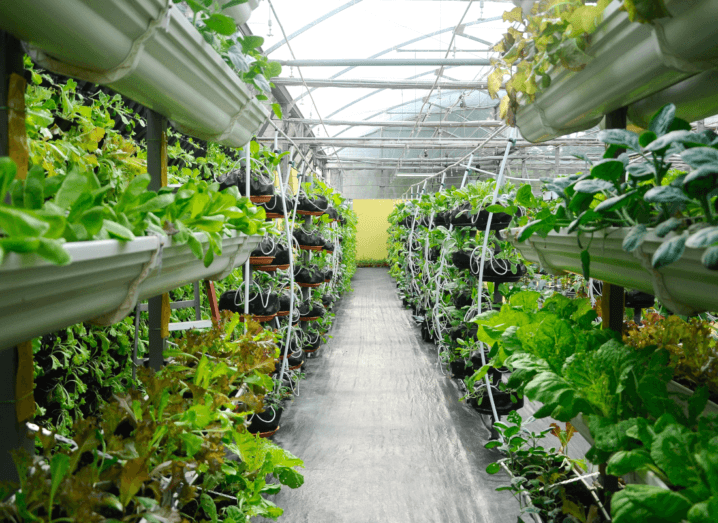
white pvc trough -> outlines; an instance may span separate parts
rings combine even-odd
[[[137,302],[202,279],[218,280],[228,276],[233,269],[243,264],[262,237],[235,234],[223,239],[223,253],[208,267],[195,257],[186,245],[172,245],[171,240],[154,236],[141,238],[128,242],[109,240],[69,243],[65,247],[74,260],[70,265],[58,267],[34,255],[9,254],[0,266],[0,350],[79,322],[94,320],[98,324],[110,324],[120,321],[134,308]],[[203,233],[196,237],[206,246]]]
[[[581,235],[581,245],[589,247],[590,259],[590,276],[594,279],[653,294],[667,307],[677,314],[688,315],[705,311],[718,311],[718,271],[707,270],[700,261],[704,249],[686,249],[680,260],[658,270],[652,269],[651,258],[663,240],[650,231],[642,246],[632,254],[622,250],[622,242],[628,230],[620,228],[610,228],[594,234],[593,239],[587,234]],[[506,236],[509,242],[516,247],[527,260],[538,263],[546,270],[553,273],[571,272],[582,275],[581,250],[578,245],[576,235],[565,232],[551,232],[545,239],[535,234],[522,243],[517,240],[520,229],[511,229]],[[672,238],[672,232],[666,239]]]
[[[235,147],[242,147],[248,142],[269,113],[252,95],[250,87],[244,84],[170,0],[7,0],[0,3],[0,27],[30,44],[29,53],[37,64],[50,71],[107,86],[168,118],[180,132],[197,138]]]
[[[552,76],[551,86],[537,95],[534,102],[521,108],[517,114],[517,124],[524,138],[532,142],[541,142],[574,132],[585,130],[597,125],[605,114],[643,99],[699,73],[718,67],[718,41],[715,37],[715,22],[718,18],[718,2],[711,0],[671,0],[665,3],[673,16],[645,24],[629,22],[626,12],[619,11],[620,3],[615,1],[604,11],[604,20],[593,35],[587,54],[593,58],[582,71],[560,70]]]

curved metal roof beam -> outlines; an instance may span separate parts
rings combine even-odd
[[[351,102],[335,112],[330,114],[327,118],[330,118],[336,114],[353,105],[385,90],[386,89],[378,89]],[[410,101],[394,106],[388,108],[373,114],[363,120],[368,120],[374,117],[385,113],[393,109],[416,102],[420,98],[415,98]],[[408,80],[435,73],[433,71],[423,73],[407,78]],[[332,136],[337,137],[352,127],[353,126],[348,126],[345,128]],[[439,93],[435,93],[430,96],[435,97]]]
[[[454,31],[456,26],[451,26],[446,28],[411,39],[392,47],[386,49],[367,58],[375,59],[410,44],[418,42],[444,33]],[[502,16],[496,17],[476,20],[462,25],[465,27],[488,22],[503,20]],[[295,104],[309,93],[314,91],[319,88],[313,88],[295,98],[287,111],[288,114],[295,105]],[[347,67],[329,78],[335,79],[356,68],[354,67]]]
[[[409,101],[393,106],[369,116],[364,120],[367,120],[376,116],[386,113],[391,110],[397,108],[417,102],[420,98],[416,98]],[[331,137],[337,137],[346,131],[354,127],[355,126],[348,126]],[[472,131],[470,136],[473,137],[481,131],[486,129],[478,128],[476,130]],[[472,109],[471,114],[479,109],[487,109],[491,107],[476,107]],[[430,100],[440,95],[440,93],[434,93],[430,96]],[[377,132],[376,130],[375,130],[361,136],[365,137]],[[345,148],[341,147],[335,150],[337,154]],[[419,76],[433,73],[433,71],[416,75]],[[432,114],[444,114],[442,113],[429,113]],[[380,125],[376,127],[383,129]]]
[[[327,13],[311,22],[293,33],[268,49],[265,53],[267,56],[284,45],[289,41],[300,35],[324,21],[343,11],[348,8],[353,6],[362,1],[363,0],[351,0],[345,4]]]

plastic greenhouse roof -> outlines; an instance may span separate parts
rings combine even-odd
[[[515,7],[512,1],[464,0],[313,0],[309,3],[292,0],[271,0],[260,3],[248,24],[252,33],[266,38],[263,48],[271,60],[375,59],[486,59],[495,54],[489,51],[502,37],[511,23],[502,21],[502,13]],[[355,138],[361,137],[430,139],[437,147],[427,149],[379,146],[363,148],[334,148],[318,143],[325,153],[324,159],[343,172],[343,182],[358,189],[347,191],[352,197],[384,197],[381,192],[367,193],[362,187],[393,187],[388,197],[400,196],[408,185],[418,182],[418,178],[396,179],[397,173],[436,173],[451,163],[469,154],[479,141],[498,131],[496,127],[457,127],[445,128],[417,127],[325,126],[316,125],[311,129],[320,142],[326,137]],[[312,89],[313,103],[303,85],[286,85],[287,89],[305,118],[312,119],[362,121],[457,121],[498,120],[497,109],[500,99],[490,99],[487,90],[395,89],[321,87]],[[434,83],[440,66],[405,66],[318,67],[302,65],[301,72],[305,80],[314,79],[402,81],[411,80]],[[491,66],[462,65],[444,67],[440,80],[444,82],[460,81],[464,83],[486,81]],[[472,145],[441,149],[442,140],[473,138]],[[411,161],[393,169],[381,163],[388,158],[414,160],[413,168],[407,168]],[[297,68],[284,65],[280,77],[301,80]],[[553,155],[553,146],[530,147],[534,154]],[[477,157],[503,155],[503,148],[483,149]],[[364,157],[377,162],[373,171],[358,164]],[[457,167],[447,176],[460,179],[464,169]],[[277,18],[290,38],[291,52],[283,37]],[[589,152],[563,148],[560,156],[565,157],[573,152]],[[495,136],[498,141],[508,139],[508,129]],[[481,164],[495,173],[498,162]],[[335,152],[347,162],[337,166]],[[423,158],[429,165],[415,167]]]
[[[286,33],[291,35],[337,8],[349,4],[346,9],[317,24],[289,41],[297,59],[360,59],[376,57],[383,59],[444,58],[456,26],[464,15],[465,34],[493,44],[499,41],[509,24],[501,20],[502,13],[512,6],[511,2],[441,0],[314,0],[310,3],[287,0],[273,0],[273,4]],[[377,90],[362,88],[320,88],[313,93],[319,114],[325,119],[364,120],[375,116],[382,119],[411,119],[421,107],[421,101],[429,92],[425,89],[382,90],[347,107],[350,103]],[[413,66],[381,67],[359,67],[348,70],[343,67],[302,67],[304,79],[361,79],[396,80],[413,78],[430,82],[436,79],[437,66]],[[282,33],[271,13],[268,2],[261,2],[248,24],[254,34],[265,37],[265,52],[283,42]],[[488,58],[487,44],[457,34],[449,58]],[[463,66],[445,68],[443,80],[477,81],[488,75],[489,67]],[[303,87],[292,86],[287,88],[308,118],[317,118],[317,114]],[[455,101],[457,91],[434,91],[431,102],[444,107]],[[271,60],[293,59],[286,43],[269,54]],[[343,132],[343,136],[359,136],[367,132],[366,126]],[[285,66],[281,77],[300,77],[296,69]],[[333,127],[328,130],[332,136],[341,128]],[[441,107],[433,106],[430,111],[439,112]],[[272,18],[271,33],[268,22]]]

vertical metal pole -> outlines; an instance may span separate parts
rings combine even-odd
[[[621,333],[623,329],[623,324],[625,301],[625,292],[622,286],[615,285],[604,282],[602,296],[601,300],[603,320],[602,327],[605,329],[610,329],[616,332]],[[598,468],[601,474],[606,495],[604,501],[607,510],[610,512],[610,494],[618,491],[619,486],[617,477],[607,474],[605,463]],[[627,124],[627,108],[621,108],[606,115],[606,129],[625,129]],[[623,150],[617,150],[616,157],[625,151]]]
[[[468,162],[467,167],[464,173],[461,184],[461,188],[465,187],[469,173],[473,160],[473,154],[471,154]]]
[[[292,240],[293,240],[288,211],[285,198],[281,198],[283,212],[285,217],[283,221],[285,226],[285,232],[288,244],[289,252],[290,301],[290,304],[286,336],[285,341],[284,355],[280,372],[279,382],[281,385],[285,371],[288,366],[288,351],[291,345],[292,333],[292,323],[294,308],[295,287],[294,272],[294,253]],[[287,166],[286,182],[282,183],[282,174],[280,169],[279,175],[280,183],[280,190],[282,195],[286,194],[285,188],[287,187],[291,176],[292,162],[290,161]],[[289,158],[293,156],[294,150],[291,146]],[[295,198],[295,213],[297,203]],[[275,147],[275,152],[279,151]]]
[[[199,321],[202,319],[201,314],[201,301],[200,286],[198,281],[193,283],[194,297],[195,320]]]
[[[625,296],[624,288],[616,285],[608,284],[604,282],[602,300],[603,328],[607,328],[619,333],[621,333],[623,329],[624,308]],[[607,114],[606,117],[606,129],[625,129],[627,124],[627,108],[622,108]],[[615,154],[618,156],[626,150],[620,150]]]
[[[244,300],[244,314],[249,315],[249,300],[251,280],[251,275],[250,260],[245,261],[244,274],[245,293]],[[251,164],[251,142],[247,142],[245,155],[246,159],[245,170],[245,194],[248,199],[250,196],[250,186]]]
[[[33,367],[33,354],[31,342],[26,342],[0,351],[0,367],[3,371],[0,380],[0,450],[0,481],[18,482],[19,478],[10,451],[22,448],[30,454],[34,452],[33,439],[27,437],[25,422],[31,420],[35,413]],[[28,156],[25,123],[25,88],[23,56],[24,52],[20,42],[8,33],[0,31],[0,156],[8,156],[14,160],[17,166],[17,178],[25,179],[28,167]]]
[[[151,178],[149,190],[156,191],[167,185],[166,170],[166,138],[167,120],[162,116],[148,109],[146,141],[147,139],[147,162],[148,172]],[[156,371],[160,370],[164,363],[164,352],[168,335],[169,311],[169,295],[165,294],[148,299],[149,329],[149,366]]]
[[[482,250],[482,254],[479,266],[478,291],[478,314],[482,313],[483,282],[484,262],[486,258],[486,254],[493,213],[489,213],[487,224],[484,234],[484,238]],[[510,133],[499,172],[497,177],[491,205],[495,204],[501,187],[504,181],[504,172],[508,162],[508,158],[512,144],[515,144],[514,134],[516,128],[512,128]],[[494,401],[488,374],[485,377],[485,381],[487,392],[489,398],[494,421],[498,421],[499,419]],[[482,365],[486,365],[484,350],[480,351],[482,361]]]
[[[556,145],[555,150],[555,175],[557,176],[559,175],[560,165],[560,157],[561,147]]]

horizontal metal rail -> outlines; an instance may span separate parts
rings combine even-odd
[[[487,82],[479,81],[474,82],[468,81],[449,82],[445,81],[435,83],[431,81],[401,80],[344,79],[311,79],[305,79],[307,87],[338,88],[354,88],[387,89],[407,90],[411,89],[424,90],[429,90],[433,88],[445,90],[485,90],[489,87]],[[288,87],[293,86],[303,86],[302,78],[288,77],[276,77],[271,80],[275,85]]]
[[[279,64],[283,66],[302,67],[359,67],[366,66],[370,67],[383,66],[395,67],[400,66],[490,66],[492,61],[488,59],[455,59],[450,59],[314,59],[292,60],[278,60]]]
[[[417,124],[422,128],[489,128],[500,127],[504,122],[496,120],[477,120],[475,121],[427,121]],[[353,126],[376,127],[385,127],[398,128],[407,127],[412,128],[417,125],[416,121],[376,121],[354,120],[325,120],[322,122],[327,126]],[[287,118],[282,121],[288,123],[299,123],[312,126],[321,125],[321,121],[317,119],[299,118]]]

